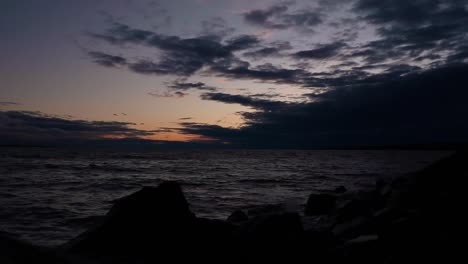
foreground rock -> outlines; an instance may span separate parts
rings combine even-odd
[[[335,210],[336,201],[337,197],[331,194],[311,194],[308,199],[307,202],[305,210],[305,214],[308,215],[321,215],[330,213],[334,208]]]
[[[214,248],[223,243],[223,240],[229,240],[232,225],[222,221],[196,218],[191,211],[179,185],[175,182],[165,182],[157,187],[145,187],[141,190],[117,201],[106,216],[102,223],[65,245],[64,249],[70,253],[95,259],[108,260],[114,263],[118,261],[144,261],[158,259],[166,255],[173,255],[177,257],[184,257],[179,251],[189,249],[193,253],[197,253],[201,246],[200,241],[204,240]]]
[[[461,188],[465,179],[468,175],[468,156],[466,152],[458,152],[453,155],[437,162],[418,172],[399,177],[388,183],[378,183],[375,190],[356,197],[334,213],[335,224],[333,230],[335,238],[342,241],[343,253],[346,259],[354,263],[404,263],[437,262],[455,262],[456,256],[461,253],[456,250],[458,242],[459,231],[462,226],[459,220],[462,216],[461,209]]]

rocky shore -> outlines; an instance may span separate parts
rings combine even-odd
[[[424,261],[454,263],[461,247],[461,197],[464,179],[468,176],[468,152],[459,151],[453,155],[437,162],[422,170],[386,181],[378,180],[373,190],[351,194],[343,187],[319,194],[312,194],[308,197],[304,212],[295,212],[282,205],[267,205],[247,211],[235,211],[226,221],[201,218],[192,213],[179,184],[175,182],[165,182],[156,187],[145,187],[139,191],[118,200],[100,223],[71,241],[55,249],[42,248],[12,239],[8,233],[0,233],[0,263],[148,263],[166,263],[184,260],[222,263],[226,262],[275,261],[327,263],[420,263]]]

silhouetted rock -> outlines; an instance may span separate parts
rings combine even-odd
[[[360,246],[360,245],[372,243],[377,241],[379,237],[378,236],[378,235],[373,234],[371,235],[363,235],[353,239],[346,241],[346,245],[357,246],[355,245]]]
[[[302,224],[299,215],[296,213],[283,213],[285,214],[268,215],[260,216],[256,217],[249,221],[241,227],[240,232],[243,235],[250,238],[264,240],[268,240],[274,238],[275,240],[282,239],[294,238],[302,234],[303,230]]]
[[[235,247],[234,254],[237,254],[241,260],[246,259],[260,261],[272,261],[286,258],[290,261],[298,258],[303,251],[302,242],[304,237],[304,233],[301,222],[300,216],[296,213],[285,213],[281,214],[257,216],[241,226],[236,233],[236,238],[239,244]]]
[[[372,214],[372,210],[371,201],[364,199],[355,199],[344,202],[339,209],[335,212],[336,214],[335,218],[338,223],[346,222],[347,221],[363,216],[369,216]]]
[[[327,214],[331,212],[335,207],[336,203],[336,196],[329,194],[311,194],[308,198],[305,210],[305,214],[308,215],[316,215]]]
[[[269,215],[275,215],[280,214],[288,212],[287,211],[286,207],[282,204],[268,204],[264,205],[261,205],[251,208],[247,211],[248,217],[252,218],[253,217]]]
[[[118,200],[108,213],[102,223],[73,240],[66,246],[71,252],[92,255],[105,255],[110,254],[115,255],[150,254],[157,254],[158,248],[164,248],[179,247],[187,241],[181,240],[193,231],[195,223],[195,215],[190,212],[188,204],[178,184],[174,182],[164,182],[157,187],[145,187],[137,192]]]
[[[369,217],[360,216],[348,221],[335,225],[332,230],[333,234],[337,237],[348,239],[354,238],[361,235],[374,231],[373,228],[372,221]]]
[[[245,222],[249,220],[248,216],[244,212],[240,210],[235,210],[227,219],[227,221],[230,223],[237,224]]]
[[[365,263],[383,263],[385,259],[385,254],[382,253],[383,248],[379,244],[379,236],[374,234],[369,235],[365,235],[346,241],[344,245],[343,253],[347,262],[364,264]]]
[[[335,193],[339,193],[339,194],[347,192],[347,191],[346,187],[342,186],[340,186],[334,189]]]

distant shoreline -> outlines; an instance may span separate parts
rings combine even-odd
[[[127,150],[131,151],[140,150],[152,151],[163,150],[276,150],[280,151],[293,150],[435,150],[451,150],[468,149],[468,143],[451,143],[449,144],[414,144],[392,145],[364,146],[352,146],[326,147],[304,148],[260,148],[238,147],[223,147],[208,145],[205,147],[196,147],[188,145],[186,147],[180,146],[172,148],[167,146],[154,146],[149,145],[137,146],[123,146],[118,144],[114,146],[92,145],[78,146],[80,145],[61,145],[63,146],[52,145],[0,145],[0,148],[29,148],[52,149],[57,149],[74,147],[78,149],[85,149],[106,150],[110,149],[115,150]]]

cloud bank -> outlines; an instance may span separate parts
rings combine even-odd
[[[231,35],[243,28],[223,32],[226,27],[222,19],[206,25],[208,34],[182,37],[163,34],[114,23],[107,32],[89,35],[114,47],[131,46],[142,46],[156,49],[160,55],[152,59],[142,59],[97,51],[87,52],[91,59],[101,66],[126,69],[140,74],[173,76],[177,79],[166,86],[174,91],[200,90],[200,99],[250,107],[257,111],[240,113],[246,122],[239,129],[183,121],[180,128],[173,128],[180,133],[196,134],[243,147],[301,147],[456,142],[468,142],[468,124],[463,121],[468,113],[466,106],[468,71],[468,0],[421,0],[415,1],[393,0],[361,0],[339,1],[318,1],[315,7],[299,8],[292,2],[283,2],[259,9],[247,10],[240,15],[246,27],[261,28],[273,33],[296,30],[314,37],[318,29],[331,25],[343,29],[325,42],[303,43],[290,39],[275,42],[270,39],[248,34]],[[198,82],[189,81],[190,77],[224,77],[230,81],[245,80],[253,82],[288,85],[304,91],[302,101],[280,101],[246,94],[235,94]],[[349,15],[345,20],[336,16],[337,9]]]

